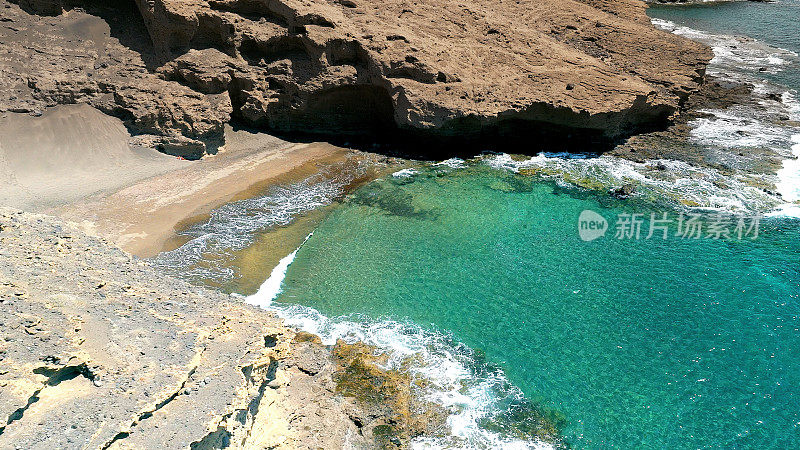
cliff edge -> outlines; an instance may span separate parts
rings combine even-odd
[[[339,341],[335,346],[324,346],[315,336],[290,330],[269,312],[252,307],[223,294],[166,277],[99,238],[89,236],[51,217],[0,207],[0,360],[0,448],[87,448],[108,449],[131,448],[271,448],[405,448],[415,435],[446,432],[443,415],[411,394],[413,383],[409,374],[381,368],[373,347]]]

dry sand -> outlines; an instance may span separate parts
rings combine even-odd
[[[153,256],[165,247],[180,224],[207,213],[217,206],[272,183],[302,176],[315,168],[316,164],[345,157],[347,150],[323,143],[295,144],[261,133],[226,128],[226,146],[216,155],[197,161],[186,161],[159,153],[151,149],[131,147],[127,144],[130,137],[121,122],[85,105],[70,105],[54,108],[38,118],[19,114],[9,114],[0,120],[0,204],[57,215],[79,224],[88,231],[109,238],[124,249],[140,257]]]
[[[112,191],[146,178],[188,166],[189,162],[148,149],[128,146],[129,135],[121,121],[106,115],[87,105],[63,105],[48,110],[40,118],[24,114],[7,113],[0,120],[0,204],[37,212],[94,194]]]

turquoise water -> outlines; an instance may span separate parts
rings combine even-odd
[[[449,331],[454,339],[480,351],[535,403],[559,412],[567,419],[562,431],[566,443],[579,448],[792,448],[800,437],[800,224],[776,219],[762,224],[757,240],[615,239],[612,232],[590,243],[578,237],[577,218],[585,208],[600,212],[612,225],[620,212],[644,212],[635,200],[619,200],[593,195],[478,163],[459,169],[428,168],[413,177],[382,179],[359,190],[325,220],[298,252],[286,275],[278,302],[301,302],[331,317],[359,312],[368,317],[409,320],[427,329]]]
[[[577,448],[794,448],[800,440],[800,219],[764,219],[757,239],[693,240],[677,237],[674,224],[669,239],[615,239],[613,227],[621,213],[667,212],[674,220],[678,204],[733,210],[771,210],[780,200],[731,176],[675,161],[638,164],[607,157],[580,160],[538,157],[519,165],[506,156],[448,165],[429,165],[365,185],[331,212],[297,252],[282,260],[260,292],[247,301],[277,310],[290,323],[318,333],[328,342],[344,336],[381,346],[400,358],[417,353],[415,374],[432,380],[429,395],[449,409],[454,438],[413,443],[492,448],[517,444],[544,420],[556,425],[565,445]],[[709,43],[721,56],[709,70],[755,83],[767,78],[779,93],[800,88],[797,56],[779,49],[800,52],[800,0],[767,4],[739,2],[710,5],[653,7],[648,14],[690,28],[677,31]],[[736,146],[771,145],[789,154],[794,127],[775,123],[772,116],[796,109],[796,95],[785,95],[767,111],[729,109],[691,132],[698,142],[736,151]],[[211,222],[196,230],[201,245],[213,234],[223,252],[241,247],[242,219],[288,224],[296,213],[330,201],[326,186],[309,183],[290,195],[273,195],[220,210]],[[579,238],[578,217],[586,209],[602,214],[611,228],[606,235],[588,243]],[[188,276],[185,255],[196,251],[188,244],[164,259]],[[609,197],[607,189],[633,182],[638,195],[626,200]],[[750,35],[759,41],[741,40],[730,35]],[[279,286],[284,290],[269,304]],[[200,278],[219,276],[202,272]]]

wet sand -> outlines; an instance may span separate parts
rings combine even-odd
[[[175,231],[201,219],[213,209],[227,202],[255,195],[267,185],[301,176],[317,164],[338,157],[343,157],[348,151],[325,143],[291,144],[268,135],[229,130],[229,142],[226,149],[218,154],[193,163],[187,167],[135,183],[109,195],[97,196],[57,208],[51,212],[68,220],[80,223],[94,232],[109,237],[125,250],[139,257],[150,257],[165,249],[173,248],[182,243],[175,235]]]
[[[345,158],[351,151],[324,143],[294,144],[263,133],[226,129],[226,146],[217,154],[198,161],[187,161],[144,148],[128,146],[129,136],[121,122],[85,105],[70,105],[54,108],[38,118],[14,113],[0,118],[0,205],[57,215],[80,226],[87,231],[106,237],[127,251],[141,257],[153,256],[166,247],[180,245],[175,236],[175,229],[202,218],[215,208],[229,201],[256,195],[271,184],[288,181],[315,171],[319,165]]]

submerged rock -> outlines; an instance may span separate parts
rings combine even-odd
[[[612,196],[617,198],[624,199],[629,197],[636,193],[636,186],[630,183],[626,183],[619,187],[612,189],[611,192]]]
[[[414,381],[409,373],[395,369],[384,369],[387,359],[385,354],[378,353],[376,348],[359,342],[351,345],[340,339],[335,345],[332,352],[335,369],[333,378],[336,383],[336,391],[347,397],[356,399],[363,409],[350,417],[362,424],[362,432],[371,437],[380,448],[405,448],[411,439],[417,436],[440,434],[446,429],[447,412],[441,406],[421,400],[413,391],[415,386]]]
[[[27,62],[19,65],[6,57],[0,67],[0,110],[27,111],[60,103],[87,102],[124,120],[134,134],[152,135],[161,150],[195,158],[222,145],[222,123],[234,119],[275,131],[335,134],[374,134],[400,131],[430,137],[473,139],[503,137],[529,138],[526,145],[550,142],[569,147],[602,143],[665,124],[689,94],[697,89],[712,53],[702,45],[653,28],[646,15],[643,1],[570,0],[466,2],[424,0],[413,4],[279,0],[131,0],[112,7],[81,0],[18,0],[19,6],[3,9],[14,26],[2,25],[0,36],[9,52]]]

